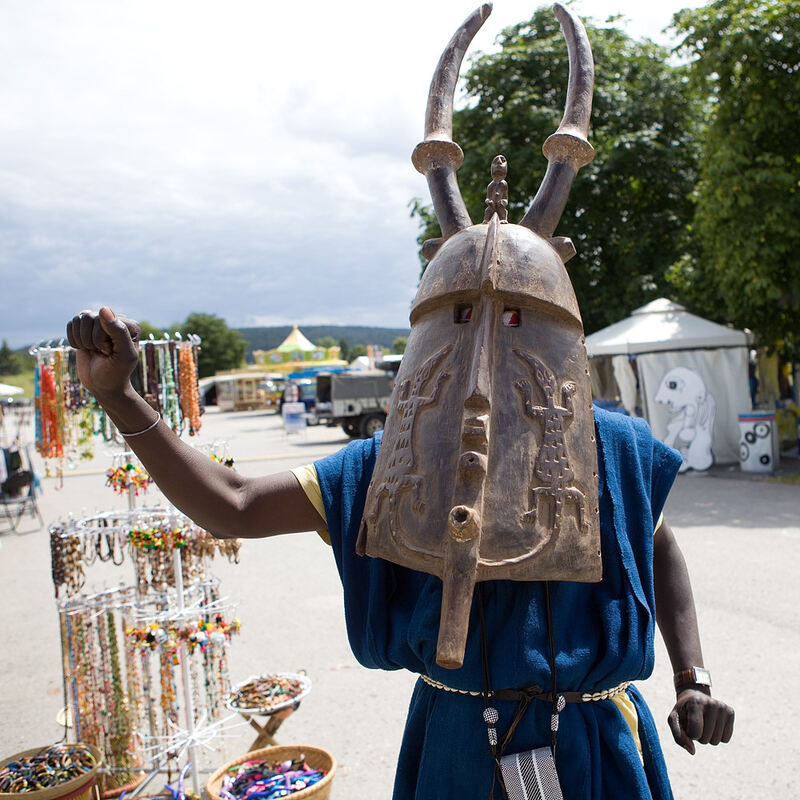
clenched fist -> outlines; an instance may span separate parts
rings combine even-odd
[[[695,751],[695,743],[716,745],[729,742],[733,733],[734,719],[734,710],[726,704],[700,690],[688,689],[680,692],[675,705],[668,718],[668,723],[676,743],[693,755]]]
[[[84,311],[77,315],[67,324],[66,331],[69,343],[77,352],[77,367],[80,380],[92,394],[100,400],[105,396],[125,391],[129,384],[129,378],[138,361],[138,346],[140,331],[138,323],[123,316],[117,316],[109,307],[102,307],[99,313]]]

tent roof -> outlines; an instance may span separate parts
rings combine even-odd
[[[283,342],[276,349],[280,352],[289,352],[299,350],[303,352],[312,351],[318,348],[300,332],[297,325],[294,325],[292,330]]]
[[[369,358],[365,355],[363,356],[359,356],[353,359],[350,363],[349,368],[355,370],[368,370],[370,366]]]
[[[589,356],[629,354],[690,349],[704,349],[724,347],[747,346],[749,342],[748,334],[704,319],[688,312],[684,307],[665,298],[659,298],[637,309],[627,318],[611,325],[586,337],[586,345]]]
[[[23,393],[24,389],[21,387],[3,383],[0,383],[0,397],[7,397],[12,396]]]

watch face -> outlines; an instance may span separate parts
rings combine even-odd
[[[694,682],[698,684],[703,685],[711,686],[711,678],[710,673],[707,669],[699,667],[694,667],[695,680]]]

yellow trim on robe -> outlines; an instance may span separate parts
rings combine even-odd
[[[316,532],[330,546],[330,537],[327,528],[327,521],[316,469],[312,463],[291,469],[309,500],[321,517],[326,523],[326,527]],[[622,692],[610,698],[617,707],[631,730],[640,758],[642,758],[641,742],[638,731],[638,715],[635,707],[627,692]],[[663,521],[663,513],[659,518],[655,530],[657,531]]]
[[[640,758],[643,762],[642,748],[638,730],[638,714],[634,705],[626,690],[617,694],[610,698],[618,708],[629,728],[633,737]]]
[[[330,537],[328,532],[326,515],[317,474],[315,467],[313,463],[294,468],[291,471],[296,477],[307,497],[325,523],[325,527],[317,531],[318,534],[326,544],[330,545]]]

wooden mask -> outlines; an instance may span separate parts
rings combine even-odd
[[[587,140],[593,82],[593,60],[584,27],[564,6],[554,6],[569,48],[570,74],[566,110],[560,127],[542,147],[549,163],[543,183],[519,226],[507,222],[506,160],[500,155],[493,160],[484,222],[471,224],[454,175],[464,156],[452,139],[452,104],[458,72],[467,46],[492,9],[484,4],[463,23],[442,55],[431,85],[427,111],[425,141],[416,148],[412,162],[427,177],[443,238],[426,242],[423,252],[431,259],[411,310],[411,330],[398,374],[357,543],[358,552],[439,576],[444,583],[436,662],[452,669],[462,665],[475,582],[492,579],[597,581],[601,579],[597,462],[590,384],[581,317],[564,262],[576,252],[569,238],[552,237],[578,169],[592,159],[593,151]]]

